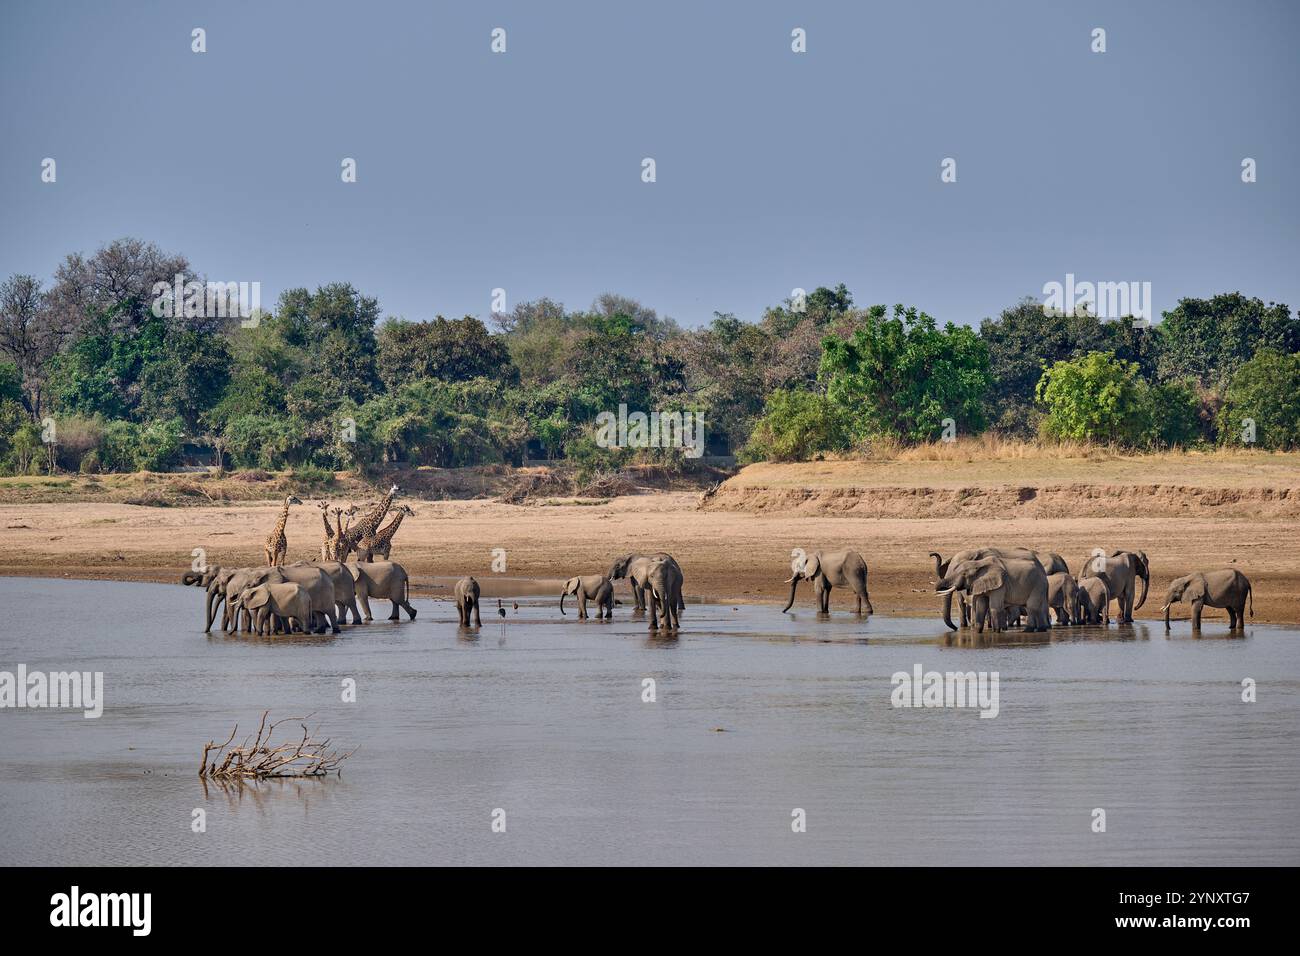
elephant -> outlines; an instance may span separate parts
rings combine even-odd
[[[264,583],[292,582],[303,586],[309,594],[311,605],[310,625],[315,627],[317,614],[323,619],[334,633],[340,633],[335,610],[335,589],[329,575],[318,567],[307,564],[249,569],[242,570],[231,576],[225,586],[227,609],[224,629],[233,630],[242,622],[251,626],[251,615],[242,604],[243,592]]]
[[[850,550],[830,552],[815,551],[812,555],[805,555],[801,552],[791,562],[792,576],[786,581],[791,587],[789,601],[783,610],[784,614],[794,603],[798,583],[802,580],[812,580],[820,613],[829,613],[829,599],[831,590],[835,586],[852,588],[857,598],[856,612],[862,614],[864,601],[868,615],[874,613],[869,597],[867,584],[868,574],[867,564],[858,552]]]
[[[1111,598],[1111,587],[1108,575],[1104,571],[1078,580],[1078,596],[1081,624],[1109,624],[1109,606]]]
[[[347,623],[347,612],[351,612],[353,625],[360,622],[360,615],[356,603],[355,577],[342,562],[332,561],[317,561],[315,562],[295,562],[291,567],[305,566],[318,568],[328,575],[334,588],[334,598],[338,623]]]
[[[1170,606],[1185,599],[1191,603],[1193,631],[1200,631],[1203,607],[1222,608],[1228,611],[1231,631],[1244,627],[1245,612],[1248,600],[1250,605],[1250,614],[1253,619],[1253,598],[1252,585],[1243,573],[1234,568],[1201,572],[1196,572],[1176,579],[1170,584],[1165,603],[1161,609],[1164,613],[1166,630],[1170,630]]]
[[[1110,581],[1111,598],[1119,603],[1118,624],[1132,624],[1133,612],[1143,606],[1147,597],[1150,577],[1148,559],[1144,552],[1116,550],[1108,553],[1098,549],[1085,560],[1078,576],[1080,579],[1104,570]],[[1135,585],[1139,577],[1142,583],[1141,597],[1134,601]]]
[[[181,583],[187,586],[196,586],[204,588],[206,592],[205,625],[204,632],[210,632],[218,607],[222,607],[226,599],[225,586],[232,576],[239,571],[250,569],[225,568],[218,566],[210,566],[201,571],[188,571],[182,576]],[[225,628],[225,620],[223,615],[223,631]]]
[[[253,631],[259,635],[270,633],[270,619],[273,614],[284,619],[291,628],[296,625],[304,633],[310,632],[311,610],[311,600],[305,588],[298,584],[290,582],[269,582],[247,589],[242,596],[243,605],[248,608],[254,619]]]
[[[1037,558],[1006,558],[991,555],[949,567],[947,574],[936,585],[937,594],[947,594],[961,590],[969,591],[975,599],[974,620],[978,631],[982,633],[986,618],[995,632],[1005,629],[1004,609],[1018,605],[1023,605],[1027,619],[1025,631],[1044,631],[1050,626],[1047,600],[1048,586],[1047,575]]]
[[[661,559],[673,562],[680,576],[681,570],[674,557],[664,551],[651,554],[630,554],[617,559],[613,564],[607,576],[613,581],[627,577],[630,582],[636,610],[645,610],[643,587],[650,562],[656,559]],[[679,597],[678,610],[685,610],[684,601]]]
[[[564,585],[560,597],[560,610],[564,615],[564,598],[568,595],[576,595],[579,609],[578,616],[580,620],[587,619],[586,602],[593,599],[596,603],[597,618],[611,619],[613,604],[613,585],[609,578],[603,575],[590,575],[570,578]]]
[[[929,556],[934,560],[936,578],[942,580],[952,568],[964,562],[992,556],[1036,561],[1043,567],[1045,574],[1068,571],[1063,558],[1053,552],[1043,552],[1021,547],[1004,548],[987,547],[956,552],[946,563],[938,552],[930,552]],[[958,628],[951,622],[952,593],[958,594],[962,626],[967,626],[970,622],[967,603],[959,590],[945,594],[943,610],[943,621],[952,631]]]
[[[656,630],[659,626],[659,614],[662,614],[664,629],[677,630],[680,624],[682,573],[675,560],[668,558],[655,558],[645,567],[642,582],[644,602],[649,611],[649,630]]]
[[[481,627],[480,606],[480,588],[478,583],[471,575],[460,579],[453,588],[457,605],[460,627],[470,627],[472,614],[474,627]]]
[[[395,562],[358,562],[346,562],[347,568],[355,579],[356,596],[364,615],[361,622],[368,623],[373,620],[369,603],[369,597],[387,599],[393,604],[388,620],[399,620],[399,607],[407,611],[410,621],[415,619],[417,611],[409,602],[409,577],[404,568]]]
[[[1073,576],[1067,572],[1057,572],[1048,574],[1048,607],[1055,613],[1057,625],[1082,624],[1079,601],[1079,587]]]

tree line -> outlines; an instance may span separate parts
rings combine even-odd
[[[8,474],[168,470],[199,450],[215,464],[233,468],[366,469],[399,463],[450,467],[562,457],[587,470],[619,467],[634,459],[684,466],[680,450],[602,448],[593,437],[597,414],[618,409],[702,412],[713,453],[734,453],[742,460],[803,460],[821,455],[862,453],[881,438],[908,445],[993,431],[1018,438],[1103,442],[1136,448],[1252,443],[1271,450],[1300,446],[1300,319],[1286,306],[1235,293],[1183,300],[1149,328],[1081,313],[1050,313],[1028,298],[973,326],[937,320],[907,305],[858,307],[843,283],[771,306],[754,322],[720,312],[702,329],[685,329],[632,299],[607,293],[580,311],[543,298],[490,317],[492,328],[474,316],[420,320],[382,316],[379,301],[344,283],[287,290],[271,310],[252,319],[155,308],[157,283],[172,284],[176,275],[200,278],[186,258],[137,239],[120,239],[88,255],[68,255],[49,281],[15,274],[0,285],[0,470]]]

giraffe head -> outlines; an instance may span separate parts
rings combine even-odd
[[[416,512],[409,505],[403,504],[398,506],[395,510],[407,516],[414,516]]]
[[[300,504],[304,503],[298,498],[294,495],[288,495],[285,500],[285,506],[288,507],[289,505]]]
[[[329,510],[329,506],[328,501],[324,500],[318,500],[317,503],[318,508],[323,512],[327,512]]]

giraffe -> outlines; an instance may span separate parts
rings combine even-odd
[[[317,505],[321,511],[321,515],[324,527],[324,536],[320,550],[321,560],[326,561],[333,560],[334,546],[334,530],[329,521],[329,505],[327,500],[318,500]]]
[[[394,509],[396,513],[394,518],[388,525],[372,534],[357,540],[356,550],[365,556],[364,560],[368,562],[373,560],[374,553],[381,555],[383,560],[387,561],[390,555],[392,540],[406,515],[415,515],[414,510],[404,504]]]
[[[346,509],[335,507],[334,511],[336,524],[330,543],[331,549],[330,560],[345,562],[350,552],[356,550],[355,542],[349,533],[351,518],[358,510],[357,506],[353,505]],[[349,517],[348,525],[344,524],[342,518],[345,514]]]
[[[358,542],[364,537],[374,534],[383,518],[391,506],[393,499],[399,487],[394,483],[382,500],[353,526],[349,533],[350,542]]]
[[[287,550],[287,542],[285,531],[290,506],[296,504],[302,504],[301,500],[290,494],[285,500],[281,514],[274,529],[268,539],[264,549],[267,565],[273,567],[282,564]]]

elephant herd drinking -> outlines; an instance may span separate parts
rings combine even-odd
[[[265,551],[269,567],[209,568],[185,574],[181,582],[206,589],[205,632],[210,630],[220,609],[223,631],[243,630],[258,633],[340,631],[339,624],[371,622],[370,598],[384,598],[393,604],[388,620],[398,620],[401,609],[414,621],[408,574],[400,564],[387,560],[393,535],[377,527],[398,489],[394,485],[382,501],[359,522],[360,534],[349,534],[337,515],[334,528],[325,519],[326,540],[319,560],[285,564],[284,524],[295,497],[288,497]],[[1109,625],[1111,603],[1116,603],[1118,624],[1133,623],[1133,612],[1145,604],[1151,579],[1145,552],[1097,549],[1082,562],[1077,578],[1059,553],[1022,548],[985,547],[957,552],[946,560],[937,552],[930,552],[945,625],[955,631],[951,609],[956,596],[962,626],[997,631],[1023,624],[1025,631],[1045,631],[1055,625]],[[594,602],[597,619],[612,619],[615,580],[629,579],[637,611],[647,613],[649,629],[678,630],[684,605],[682,568],[668,552],[626,555],[615,560],[607,574],[577,575],[564,582],[559,598],[562,615],[565,596],[576,596],[579,619],[587,619],[587,602]],[[796,548],[791,566],[790,597],[782,612],[791,609],[800,581],[812,581],[819,613],[828,614],[830,594],[834,587],[849,588],[856,597],[856,613],[874,614],[867,587],[868,568],[861,554],[851,550],[807,553]],[[1248,600],[1253,618],[1253,589],[1241,571],[1226,569],[1189,574],[1172,582],[1162,609],[1168,629],[1170,604],[1185,600],[1191,604],[1193,629],[1199,631],[1203,607],[1227,608],[1232,629],[1242,627]],[[453,591],[461,627],[481,626],[479,583],[468,575],[457,582]],[[403,504],[390,527],[394,533],[404,514],[415,513]],[[365,560],[346,561],[352,549]]]

